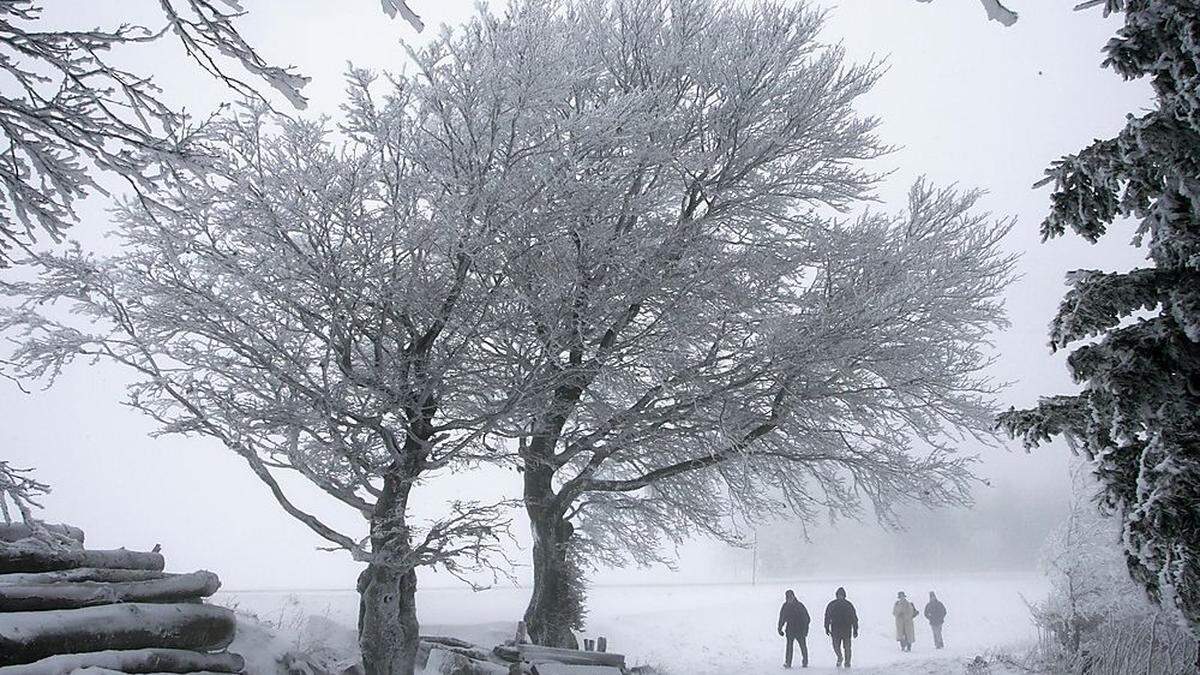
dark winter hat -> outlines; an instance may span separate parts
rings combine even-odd
[[[844,588],[839,586],[835,593],[836,596],[840,598],[844,598],[846,596],[846,592]]]
[[[795,599],[795,594],[793,590],[790,589],[785,592],[785,597],[789,599]]]

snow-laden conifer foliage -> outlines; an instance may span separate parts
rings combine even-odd
[[[1070,230],[1090,241],[1097,241],[1117,219],[1132,217],[1139,219],[1135,244],[1146,248],[1150,265],[1126,273],[1078,270],[1067,276],[1070,287],[1051,326],[1051,349],[1075,347],[1067,362],[1075,380],[1083,385],[1079,394],[1044,398],[1034,410],[1011,411],[1000,418],[1001,425],[1030,448],[1062,434],[1091,459],[1103,485],[1105,505],[1123,514],[1125,547],[1131,572],[1161,603],[1179,608],[1200,637],[1200,196],[1200,6],[1189,0],[1106,0],[1105,12],[1124,12],[1125,24],[1105,48],[1105,64],[1128,79],[1150,77],[1158,101],[1154,110],[1129,117],[1127,125],[1114,139],[1102,140],[1051,165],[1044,182],[1054,184],[1050,214],[1042,224],[1043,238],[1057,237]]]

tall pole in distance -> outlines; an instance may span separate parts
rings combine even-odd
[[[757,529],[755,529],[753,538],[752,557],[752,586],[756,586],[757,578],[758,539]]]

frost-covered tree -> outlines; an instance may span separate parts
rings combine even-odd
[[[521,395],[526,372],[488,354],[484,338],[512,324],[493,227],[519,215],[526,194],[490,186],[487,173],[448,159],[448,170],[476,174],[470,190],[448,191],[414,157],[436,162],[437,153],[420,151],[413,110],[402,89],[379,101],[368,92],[370,76],[356,71],[342,132],[350,141],[336,146],[323,125],[245,113],[220,122],[212,170],[150,200],[128,203],[116,214],[120,253],[105,259],[74,251],[39,257],[40,278],[0,286],[19,303],[0,314],[0,330],[16,341],[9,374],[22,379],[51,378],[76,359],[119,363],[132,377],[127,404],[157,420],[160,434],[200,435],[216,439],[242,458],[288,514],[367,565],[357,585],[361,594],[360,641],[367,673],[413,673],[418,634],[415,606],[416,568],[435,565],[457,574],[491,566],[507,526],[502,505],[453,502],[446,517],[421,528],[407,517],[416,483],[488,457],[490,451],[478,441]],[[286,491],[282,475],[298,475],[364,518],[363,532],[336,530],[316,511],[303,509]]]
[[[1084,465],[1077,463],[1072,466],[1071,500],[1067,517],[1047,539],[1040,562],[1051,584],[1051,590],[1046,600],[1031,607],[1039,627],[1053,634],[1057,642],[1074,655],[1078,655],[1103,623],[1123,617],[1142,607],[1142,593],[1130,580],[1119,552],[1119,524],[1101,513],[1094,499],[1099,487]]]
[[[127,48],[164,39],[177,39],[198,67],[228,85],[236,96],[257,97],[256,86],[265,85],[281,93],[298,109],[307,103],[301,92],[308,79],[291,69],[270,65],[240,33],[235,21],[244,13],[238,0],[147,0],[148,6],[158,5],[163,24],[149,28],[114,17],[110,28],[74,29],[45,25],[42,0],[0,0],[0,72],[4,77],[4,95],[0,97],[0,249],[0,267],[8,264],[42,234],[57,242],[76,220],[76,202],[90,194],[105,194],[102,175],[116,176],[140,192],[150,193],[184,164],[200,162],[206,157],[204,122],[190,119],[174,107],[150,74],[119,67],[117,54]],[[390,17],[399,14],[419,31],[424,25],[403,0],[383,0],[382,8]]]
[[[1071,503],[1067,517],[1045,542],[1040,563],[1051,585],[1046,599],[1029,605],[1034,621],[1043,636],[1043,658],[1049,671],[1099,675],[1172,674],[1192,672],[1196,645],[1189,632],[1170,618],[1168,611],[1151,604],[1142,587],[1130,578],[1120,545],[1121,521],[1102,512],[1096,500],[1100,487],[1088,463],[1079,460],[1072,465]]]
[[[1050,214],[1042,224],[1043,239],[1062,236],[1068,229],[1094,243],[1120,218],[1139,218],[1135,245],[1145,246],[1150,264],[1124,273],[1081,269],[1068,274],[1069,289],[1051,325],[1051,350],[1075,346],[1067,361],[1072,377],[1083,386],[1078,394],[1046,397],[1032,410],[1013,410],[1000,417],[1000,425],[1030,448],[1062,435],[1091,459],[1103,486],[1105,504],[1123,515],[1123,538],[1131,573],[1160,603],[1178,608],[1200,638],[1200,211],[1200,43],[1197,39],[1200,9],[1194,2],[1169,0],[1107,0],[1104,12],[1125,12],[1125,24],[1106,46],[1106,65],[1128,79],[1150,77],[1158,101],[1154,109],[1140,116],[1129,115],[1127,126],[1113,139],[1103,140],[1052,164],[1043,183],[1054,183]]]
[[[1006,227],[972,211],[974,197],[918,184],[902,214],[835,218],[868,194],[875,179],[858,165],[885,150],[873,135],[875,121],[855,115],[852,103],[876,81],[876,65],[847,65],[839,48],[820,42],[821,12],[797,5],[690,0],[581,0],[576,2],[518,3],[504,17],[486,16],[418,53],[436,145],[456,145],[470,165],[490,162],[497,144],[518,146],[520,172],[508,171],[506,181],[531,181],[523,215],[504,236],[510,277],[523,309],[522,320],[492,337],[498,352],[546,370],[506,434],[515,440],[532,531],[534,584],[525,619],[535,642],[568,646],[583,617],[582,574],[587,564],[661,561],[660,542],[678,542],[696,530],[731,540],[730,511],[856,514],[864,501],[886,520],[894,503],[911,498],[941,504],[965,499],[969,458],[956,454],[946,429],[987,436],[991,417],[981,340],[1002,320],[997,298],[1012,265],[996,246]],[[515,124],[498,126],[488,121],[494,110],[527,110]]]

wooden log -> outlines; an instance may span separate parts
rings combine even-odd
[[[50,572],[0,574],[0,586],[9,585],[34,585],[79,582],[128,582],[170,578],[178,575],[152,570],[127,569],[77,568]]]
[[[166,604],[128,603],[75,609],[0,614],[0,665],[27,663],[56,654],[117,649],[123,650],[149,648],[191,649],[201,651],[219,651],[232,643],[236,630],[234,612],[224,608],[201,604]]]
[[[514,645],[498,645],[493,648],[493,654],[503,660],[509,662],[520,662],[521,658],[520,653]]]
[[[89,668],[107,668],[127,673],[141,673],[162,672],[185,673],[204,671],[239,673],[244,669],[244,659],[238,654],[224,653],[208,654],[176,649],[152,649],[114,650],[51,656],[28,664],[0,667],[0,675],[68,675],[78,669]]]
[[[612,666],[584,665],[572,665],[557,663],[542,663],[532,666],[532,675],[623,675],[623,669]]]
[[[98,568],[136,569],[162,571],[164,567],[164,558],[160,553],[129,551],[123,548],[114,550],[59,550],[23,541],[15,543],[0,543],[0,573],[25,572],[43,572],[87,567]]]
[[[102,668],[90,667],[88,668],[78,668],[71,671],[71,675],[129,675],[123,670],[114,670],[111,668]],[[221,675],[218,671],[210,670],[187,670],[192,675]],[[164,673],[146,673],[141,675],[173,675],[164,671]]]
[[[584,665],[598,665],[624,667],[625,663],[624,655],[616,653],[588,652],[584,651],[522,644],[511,647],[519,654],[520,659],[535,664],[545,662]],[[504,656],[497,651],[497,655]]]
[[[452,637],[440,636],[429,636],[421,635],[418,640],[439,645],[444,645],[466,649],[475,648],[474,644],[467,641]]]
[[[87,667],[71,671],[70,675],[128,675],[125,671],[121,671],[99,667]],[[216,671],[187,671],[191,675],[221,675],[221,673]],[[154,673],[145,673],[140,675],[173,675],[168,672],[156,672]]]
[[[132,602],[164,603],[189,601],[213,595],[220,587],[218,576],[206,570],[163,579],[128,582],[88,582],[30,585],[10,585],[0,586],[0,612],[30,611],[64,609]]]
[[[472,659],[460,653],[446,650],[435,645],[431,651],[424,669],[426,673],[445,675],[508,675],[510,669],[505,665]]]
[[[33,528],[25,523],[0,523],[0,541],[13,542],[30,537],[34,534]],[[52,533],[67,537],[76,541],[82,545],[85,539],[84,532],[79,528],[63,524],[41,523],[41,526]]]

